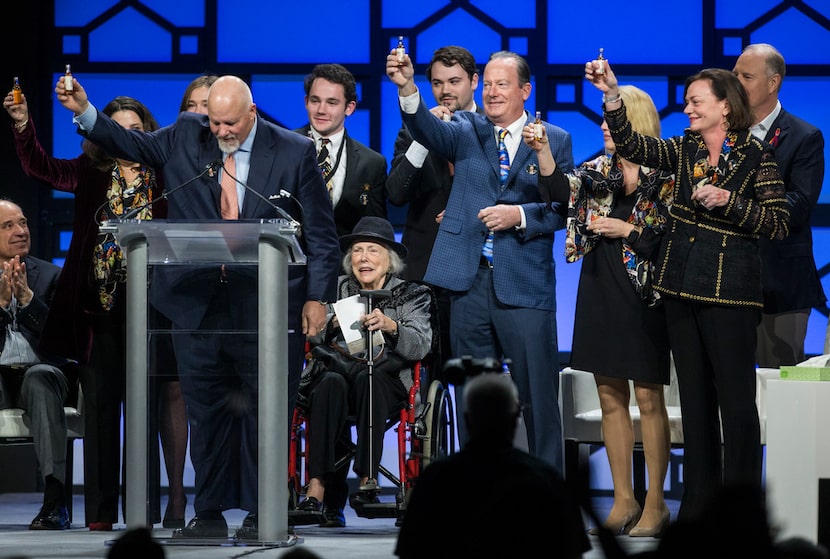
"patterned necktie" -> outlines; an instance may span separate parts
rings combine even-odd
[[[326,138],[321,138],[321,146],[317,158],[317,163],[325,180],[330,200],[333,198],[333,176],[331,176],[332,165],[331,156],[328,147],[330,140]]]
[[[224,163],[221,181],[221,188],[220,205],[221,215],[223,219],[233,220],[238,219],[239,214],[236,181],[233,177],[236,172],[234,153],[230,153],[227,157]]]
[[[506,184],[510,168],[509,155],[505,142],[505,138],[508,133],[508,129],[499,129],[499,136],[498,150],[499,162],[499,180],[502,187]],[[493,261],[493,245],[494,233],[489,231],[482,249],[482,255],[492,267]]]
[[[506,184],[510,168],[509,155],[505,142],[505,138],[508,133],[508,129],[501,129],[499,132],[499,142],[498,146],[499,162],[499,171],[500,185],[503,186]]]

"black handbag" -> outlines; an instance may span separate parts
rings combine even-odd
[[[335,343],[316,345],[311,349],[306,367],[302,372],[298,391],[297,404],[305,409],[308,409],[312,391],[319,383],[326,371],[336,372],[345,377],[350,386],[353,382],[357,374],[367,368],[367,360],[352,355]],[[385,346],[373,362],[373,374],[388,374],[396,377],[408,364],[406,360],[387,351]]]

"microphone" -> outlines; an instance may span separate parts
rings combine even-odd
[[[137,215],[143,210],[153,205],[158,199],[168,199],[171,195],[202,177],[208,173],[215,173],[223,164],[222,159],[219,158],[209,163],[195,176],[174,188],[169,190],[165,189],[165,191],[159,198],[150,201],[137,207],[122,215],[120,219],[125,220],[130,219]],[[97,215],[109,201],[107,201],[99,207],[95,215]],[[99,227],[102,224],[98,223]]]
[[[282,199],[288,199],[294,202],[299,210],[301,218],[304,222],[304,208],[299,199],[290,192],[284,189],[280,189],[279,194],[269,196],[269,200]]]
[[[383,299],[389,299],[392,295],[392,291],[385,289],[371,290],[359,289],[359,296],[367,298],[367,306],[369,306],[368,312],[374,309],[374,303],[379,301]]]
[[[289,214],[270,199],[251,187],[247,184],[228,172],[224,165],[220,160],[223,172],[225,173],[236,182],[242,186],[243,186],[246,191],[252,193],[257,197],[273,208],[278,215],[291,223],[294,227],[300,227],[303,225],[296,220]],[[281,198],[284,191],[290,197],[294,198],[287,191],[281,190],[280,193]]]

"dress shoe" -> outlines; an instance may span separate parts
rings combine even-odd
[[[190,520],[186,527],[173,530],[172,537],[175,538],[228,538],[228,528],[225,519],[222,517],[216,519],[212,518],[201,518],[197,515]]]
[[[642,512],[642,508],[638,505],[628,513],[619,521],[609,523],[608,520],[603,524],[604,528],[611,532],[614,535],[628,535],[630,532],[640,519]],[[600,530],[596,527],[592,527],[589,531],[589,534],[594,535],[598,535]]]
[[[289,524],[294,526],[315,524],[320,525],[324,519],[324,504],[314,497],[308,497],[300,502],[296,509],[288,512],[289,520]]]
[[[91,522],[87,525],[90,531],[113,531],[113,523],[107,522]]]
[[[628,535],[631,537],[651,537],[660,538],[669,526],[670,520],[670,513],[666,508],[663,512],[657,524],[650,526],[644,526],[642,520],[635,526],[631,529]]]
[[[29,526],[29,530],[66,530],[70,528],[70,523],[66,506],[60,506],[53,503],[45,503],[42,507],[37,515],[32,521]]]
[[[253,512],[247,514],[239,528],[235,531],[235,539],[254,540],[259,540],[258,531],[258,524],[257,513],[251,513]]]
[[[329,528],[342,528],[346,526],[346,523],[343,509],[334,507],[325,507],[323,514],[323,522],[320,523],[320,527]]]
[[[354,493],[349,496],[349,503],[352,509],[358,510],[365,505],[370,504],[377,504],[381,502],[378,496],[379,491],[375,490],[361,490]]]
[[[165,516],[162,522],[163,527],[167,529],[177,529],[185,527],[185,522],[184,518],[177,519],[173,519]]]

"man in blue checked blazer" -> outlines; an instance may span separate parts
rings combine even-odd
[[[483,73],[483,114],[459,111],[447,123],[430,114],[413,81],[413,67],[408,55],[401,64],[393,52],[387,59],[387,75],[398,86],[404,124],[418,142],[452,162],[455,172],[451,192],[424,280],[452,291],[451,336],[453,356],[507,358],[523,404],[528,450],[563,471],[561,420],[558,407],[558,350],[556,336],[554,264],[552,250],[554,231],[564,226],[564,215],[542,201],[538,189],[541,178],[536,153],[523,141],[522,130],[536,120],[523,109],[531,91],[530,70],[525,60],[515,53],[503,51],[492,54]],[[560,128],[543,122],[557,164],[567,172],[573,168],[571,135]],[[505,181],[500,180],[498,133],[506,129],[505,144],[509,157],[509,171]],[[483,256],[482,249],[492,231],[492,261]],[[461,408],[456,416],[462,445],[466,438]],[[456,386],[456,399],[460,401],[460,389]]]

